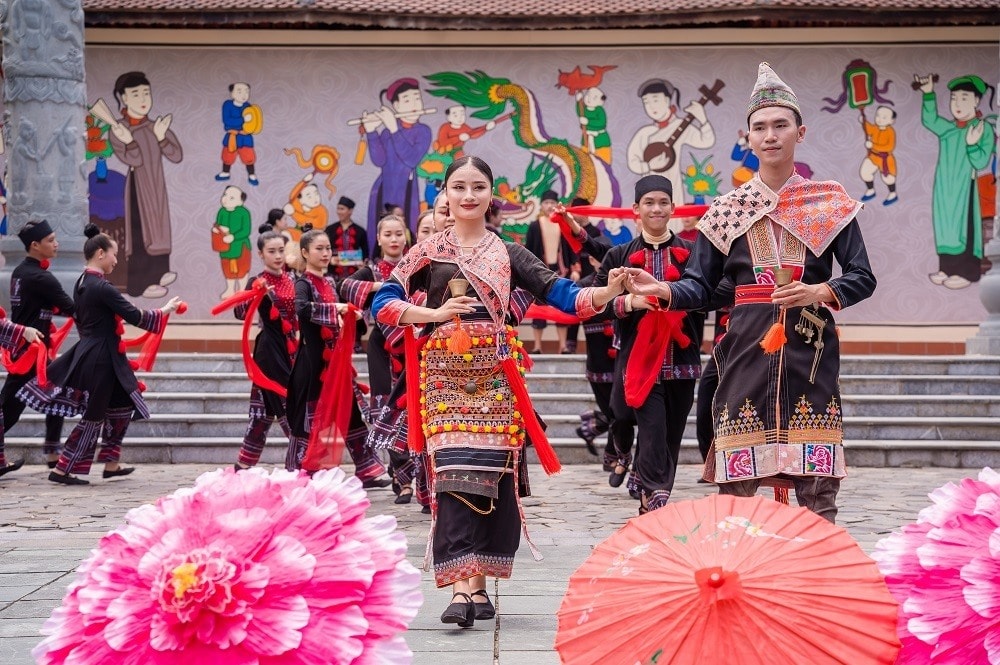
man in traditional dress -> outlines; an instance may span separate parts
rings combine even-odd
[[[701,235],[681,281],[664,283],[640,269],[630,269],[630,291],[642,295],[656,295],[669,309],[688,310],[703,308],[726,276],[736,285],[736,297],[727,332],[714,352],[720,378],[713,408],[716,437],[706,465],[706,478],[718,482],[721,493],[751,497],[763,481],[792,483],[799,504],[834,522],[837,512],[836,496],[845,473],[841,401],[839,390],[839,346],[831,310],[850,306],[872,295],[876,285],[856,216],[863,204],[850,198],[839,183],[810,181],[795,173],[794,150],[806,135],[795,93],[763,62],[748,107],[749,143],[760,159],[760,170],[748,183],[717,199],[698,225]],[[833,259],[841,266],[842,276],[833,278]]]
[[[352,217],[356,204],[350,197],[341,196],[336,207],[336,212],[338,223],[327,226],[325,230],[330,240],[334,258],[331,262],[331,271],[338,284],[344,279],[354,274],[368,260],[370,255],[366,230],[354,221]],[[356,261],[354,254],[360,253]]]
[[[639,514],[665,506],[673,488],[685,424],[693,403],[695,383],[701,372],[700,346],[704,315],[662,311],[654,299],[628,294],[614,299],[611,310],[618,321],[621,349],[616,358],[611,398],[618,456],[608,481],[614,487],[619,486],[627,472],[631,456],[630,424],[637,424],[635,464],[628,484],[631,492],[640,498]],[[651,282],[672,281],[680,278],[693,246],[670,231],[668,225],[673,208],[672,183],[662,175],[647,175],[636,182],[634,212],[641,222],[641,234],[628,244],[613,247],[605,256],[594,284],[604,286],[613,268],[631,267],[647,274]]]

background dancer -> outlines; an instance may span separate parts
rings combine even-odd
[[[138,382],[125,354],[123,322],[156,333],[162,333],[167,315],[177,310],[182,301],[175,296],[160,309],[140,310],[126,300],[106,278],[117,265],[118,244],[89,223],[84,232],[87,240],[84,244],[85,270],[74,286],[75,318],[80,340],[49,366],[47,385],[41,386],[35,377],[17,393],[18,398],[35,410],[48,414],[67,416],[82,414],[82,418],[67,438],[63,451],[48,478],[51,482],[68,485],[86,485],[90,482],[71,474],[89,474],[99,436],[103,434],[98,461],[104,463],[103,477],[107,479],[132,473],[136,468],[120,466],[121,446],[131,420],[150,417],[148,407],[141,394]]]
[[[288,240],[268,223],[259,228],[257,247],[265,269],[247,284],[250,289],[259,278],[267,284],[268,295],[261,302],[258,308],[260,331],[254,343],[253,360],[267,378],[282,386],[288,385],[292,364],[297,348],[298,320],[295,309],[295,280],[285,269],[285,246]],[[254,383],[251,389],[248,425],[235,467],[238,471],[257,465],[264,448],[268,430],[276,418],[286,437],[291,438],[286,412],[285,396]],[[236,319],[245,320],[249,306],[248,301],[234,307]]]
[[[705,316],[694,313],[682,316],[661,311],[658,302],[628,294],[615,301],[613,310],[619,325],[621,349],[616,359],[616,375],[612,393],[612,406],[617,420],[636,423],[638,427],[635,462],[629,488],[640,497],[640,514],[664,506],[672,492],[685,425],[693,403],[695,383],[701,372],[700,348]],[[689,257],[691,245],[668,230],[668,224],[673,208],[671,180],[657,174],[642,177],[636,184],[633,210],[640,220],[641,234],[629,243],[612,248],[607,254],[597,277],[597,284],[604,283],[611,269],[624,267],[643,272],[658,280],[677,280],[682,273]],[[613,487],[620,483],[628,465],[629,450],[618,449],[619,457],[609,479]],[[630,442],[623,438],[618,445]]]
[[[338,302],[336,290],[332,277],[326,276],[332,254],[328,236],[320,229],[306,229],[299,241],[305,268],[295,284],[295,302],[300,332],[299,346],[290,377],[286,402],[288,420],[292,435],[285,463],[287,470],[299,469],[306,451],[316,406],[321,390],[321,378],[325,364],[332,354],[340,333],[340,314],[347,310],[347,304]],[[366,488],[387,487],[392,482],[385,474],[385,468],[370,447],[366,445],[367,431],[363,410],[367,411],[367,404],[355,381],[355,397],[346,444],[355,466],[355,474]]]
[[[46,220],[28,222],[18,234],[28,255],[11,273],[11,322],[40,330],[47,350],[52,347],[53,315],[72,317],[74,313],[74,301],[66,294],[58,280],[47,268],[50,261],[57,256],[59,244],[56,235]],[[0,394],[3,421],[0,433],[0,464],[3,464],[3,437],[20,420],[25,404],[16,398],[16,392],[35,376],[36,369],[33,364],[28,371],[22,374],[9,373]],[[58,460],[63,418],[57,415],[46,415],[43,450],[48,468],[54,468]],[[17,361],[19,355],[12,352],[12,360]]]

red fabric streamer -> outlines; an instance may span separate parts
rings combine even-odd
[[[56,358],[58,351],[72,327],[74,323],[74,319],[68,318],[64,324],[53,331],[50,336],[50,346],[48,349],[48,354],[50,361]]]
[[[573,214],[589,217],[608,218],[633,219],[638,217],[632,208],[619,208],[591,205],[566,207],[567,211]],[[701,217],[708,209],[709,205],[683,204],[675,206],[672,217]]]
[[[37,339],[28,345],[24,352],[17,361],[13,361],[9,351],[5,349],[0,354],[0,358],[8,374],[22,375],[27,373],[34,365],[39,385],[44,387],[48,384],[47,377],[47,365],[48,359],[46,347],[41,339]]]
[[[406,326],[404,332],[404,359],[406,388],[405,399],[407,414],[407,436],[408,448],[417,453],[423,452],[425,448],[425,439],[422,427],[422,419],[420,409],[420,388],[419,351],[426,337],[417,340],[412,326]]]
[[[241,292],[215,305],[211,310],[213,315],[217,315],[221,312],[250,300],[243,322],[241,341],[241,350],[246,372],[251,382],[263,389],[271,391],[283,397],[287,397],[287,388],[266,375],[253,358],[250,346],[250,329],[259,306],[267,294],[266,282],[259,277],[253,284],[252,288]],[[272,314],[277,312],[277,308],[272,308]]]
[[[561,471],[561,465],[558,458],[538,420],[533,405],[523,378],[514,359],[509,356],[500,362],[512,391],[517,400],[517,407],[521,414],[524,421],[527,436],[534,446],[543,469],[547,475],[552,475]]]
[[[656,381],[669,346],[671,342],[676,342],[680,348],[685,348],[692,342],[684,332],[682,327],[686,312],[650,310],[646,312],[638,324],[636,338],[627,361],[625,377],[625,401],[630,407],[637,408],[643,404]]]
[[[579,317],[564,312],[550,305],[540,305],[533,303],[526,311],[524,318],[529,319],[542,319],[556,323],[569,325],[581,323]]]
[[[574,253],[580,253],[583,246],[581,241],[573,235],[572,231],[564,215],[558,212],[554,212],[549,218],[550,222],[558,224],[561,234],[566,240]],[[572,213],[572,210],[566,209]]]
[[[347,311],[343,316],[341,335],[321,376],[321,390],[317,403],[306,452],[301,467],[307,471],[316,471],[340,466],[348,434],[354,401],[352,357],[358,309],[350,304]]]
[[[133,370],[151,372],[169,320],[169,314],[163,314],[163,323],[160,331],[156,333],[149,331],[131,340],[120,340],[119,349],[123,354],[125,349],[141,345],[138,360],[130,363]],[[179,315],[187,311],[187,303],[181,302],[176,311]]]

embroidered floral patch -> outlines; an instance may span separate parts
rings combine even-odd
[[[825,474],[829,474],[833,473],[834,460],[833,445],[807,444],[805,447],[805,469],[807,473]]]
[[[746,448],[725,452],[727,479],[736,479],[750,477],[753,475],[753,457],[751,449]]]

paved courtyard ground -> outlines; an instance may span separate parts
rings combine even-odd
[[[60,601],[76,567],[105,533],[120,524],[126,511],[192,483],[197,476],[216,467],[205,465],[145,465],[128,478],[102,481],[98,475],[90,487],[56,486],[46,480],[48,470],[40,466],[27,467],[0,480],[0,665],[26,665],[32,662],[29,650],[40,641],[39,628]],[[548,665],[560,662],[552,648],[556,627],[555,615],[570,576],[595,546],[634,516],[637,504],[623,489],[611,489],[598,465],[571,465],[555,478],[545,478],[539,467],[532,467],[532,496],[524,501],[532,540],[541,548],[546,559],[536,563],[524,545],[519,552],[513,580],[501,582],[500,663],[524,665]],[[916,518],[918,511],[928,503],[927,493],[944,483],[977,474],[977,470],[937,468],[855,468],[842,487],[839,521],[868,553],[885,534]],[[494,622],[479,622],[470,630],[448,629],[437,618],[449,599],[448,592],[435,590],[431,573],[423,573],[425,603],[407,636],[416,665],[488,665],[493,662]],[[418,505],[396,506],[388,489],[371,491],[372,510],[396,515],[408,538],[410,562],[421,567],[430,516],[420,514]],[[674,500],[702,498],[715,488],[695,483],[699,468],[687,465],[679,470]]]

